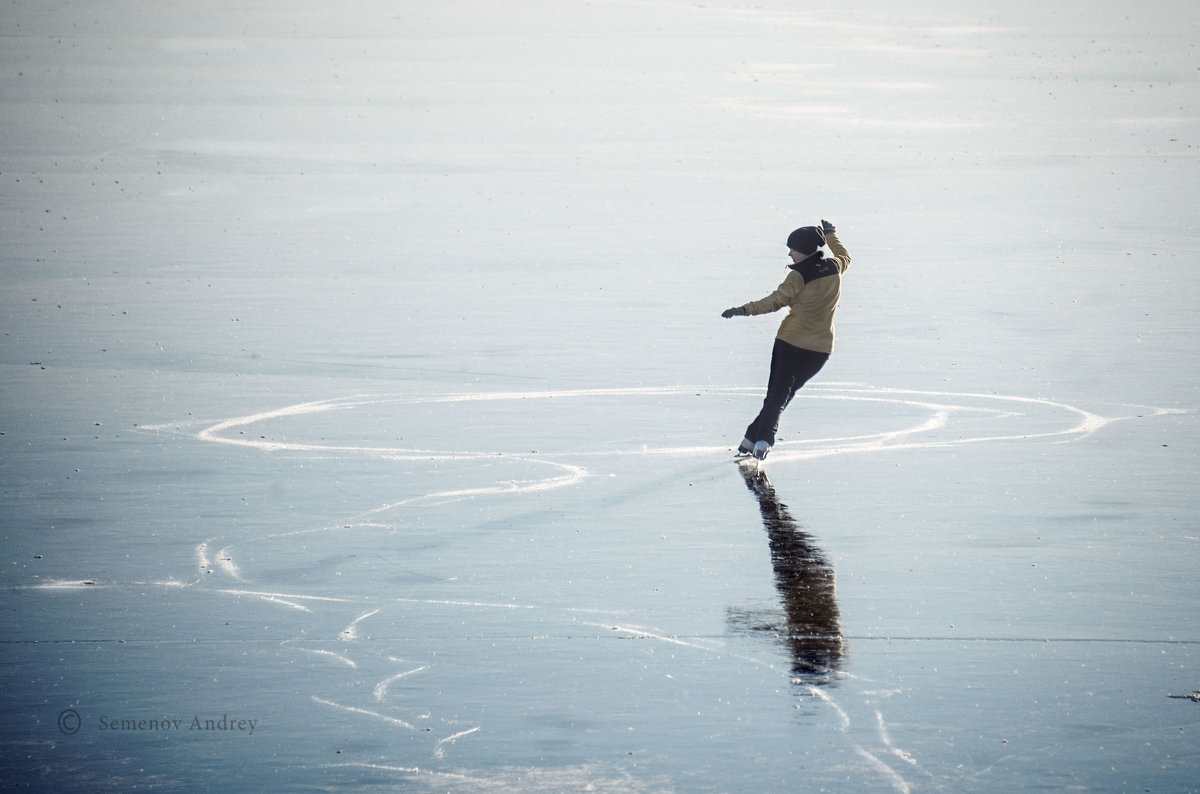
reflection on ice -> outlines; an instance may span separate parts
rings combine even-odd
[[[843,664],[845,652],[839,621],[834,570],[810,535],[801,528],[778,498],[764,471],[754,465],[744,464],[739,467],[748,487],[757,497],[764,526],[767,533],[776,582],[783,608],[783,614],[733,609],[728,610],[727,619],[733,628],[745,631],[763,631],[781,637],[788,646],[797,683],[822,686],[832,683]]]

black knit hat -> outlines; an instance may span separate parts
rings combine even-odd
[[[812,225],[794,230],[788,237],[787,242],[789,249],[798,251],[802,254],[810,255],[826,243],[823,231],[819,228]]]

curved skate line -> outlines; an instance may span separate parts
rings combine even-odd
[[[641,454],[684,456],[728,453],[728,446],[687,446],[522,455],[488,452],[452,452],[401,447],[276,441],[246,437],[246,428],[269,420],[382,405],[471,403],[489,401],[567,399],[633,396],[676,396],[712,394],[757,395],[761,390],[747,387],[631,387],[590,389],[467,393],[430,397],[403,395],[362,395],[305,402],[219,421],[201,429],[192,436],[199,441],[251,448],[266,452],[338,453],[375,455],[391,460],[469,461],[502,459],[551,467],[557,473],[540,479],[510,481],[424,494],[377,506],[364,515],[372,516],[402,507],[420,505],[430,506],[480,496],[520,494],[574,486],[590,476],[586,467],[554,458],[598,458]],[[805,399],[889,403],[929,411],[929,417],[913,425],[879,433],[781,442],[773,453],[772,462],[802,460],[850,453],[950,447],[977,443],[1057,437],[1065,441],[1087,437],[1115,420],[1067,404],[1038,398],[943,391],[899,389],[844,383],[813,387],[798,395]],[[1039,407],[1075,417],[1074,423],[1064,428],[1033,433],[981,435],[941,440],[921,440],[919,436],[947,428],[955,416],[975,415],[1000,419],[1025,415],[1015,407]],[[218,570],[236,580],[243,581],[229,545],[223,548],[212,558],[209,552],[210,539],[197,546],[197,584]],[[277,593],[259,593],[243,588],[225,588],[219,592],[252,596],[307,612],[304,597]],[[281,533],[285,535],[386,528],[386,524],[364,521]],[[1005,408],[964,404],[963,399],[1005,404]],[[1166,409],[1145,409],[1156,415],[1179,412]],[[142,428],[159,431],[172,426],[160,425]],[[244,541],[253,542],[277,536],[273,535]],[[228,435],[238,429],[241,436]],[[935,398],[959,398],[954,401]]]
[[[297,404],[255,414],[223,420],[198,432],[195,437],[200,441],[253,448],[266,452],[285,451],[370,454],[393,460],[495,460],[496,453],[446,452],[399,447],[277,442],[260,439],[230,437],[222,433],[269,420],[335,410],[344,410],[374,405],[460,402],[484,399],[534,399],[544,393],[504,393],[485,395],[457,395],[423,400],[394,395],[323,400]],[[526,493],[564,487],[578,483],[587,476],[587,471],[581,467],[535,457],[509,456],[513,459],[553,467],[563,471],[559,475],[532,481],[514,481],[482,487],[435,492],[381,506],[370,512],[376,513],[415,503],[434,503],[484,495]],[[586,396],[590,391],[570,393],[574,396]]]
[[[780,443],[780,447],[819,443],[839,445],[828,449],[810,450],[806,453],[827,455],[872,450],[946,447],[972,443],[1054,437],[1087,437],[1115,420],[1060,402],[1038,398],[988,394],[914,390],[864,386],[857,384],[835,384],[807,388],[802,398],[890,403],[932,410],[934,417],[913,427],[861,436]],[[226,419],[198,431],[194,437],[200,441],[253,448],[265,451],[337,452],[377,455],[398,460],[462,460],[495,459],[497,452],[455,452],[399,447],[303,443],[230,437],[224,433],[272,419],[375,405],[417,404],[441,404],[514,400],[570,399],[593,397],[638,396],[681,396],[691,394],[759,394],[760,390],[744,387],[637,387],[621,388],[462,394],[425,398],[396,395],[364,395],[307,402],[250,415]],[[900,395],[923,397],[950,397],[1038,406],[1075,415],[1078,422],[1064,429],[1032,433],[980,436],[933,442],[895,443],[900,439],[946,427],[952,415],[970,413],[990,414],[997,417],[1022,416],[1021,412],[918,399],[902,399]],[[571,453],[575,458],[640,454],[683,455],[727,450],[728,446],[684,446]],[[560,466],[570,473],[553,479],[552,487],[573,484],[582,478],[582,468],[547,460],[545,456],[511,455],[511,459]],[[507,487],[499,489],[472,489],[464,494],[523,491],[528,489]],[[163,424],[145,429],[166,429]],[[441,494],[430,494],[420,498],[427,499]],[[1152,409],[1159,413],[1170,413],[1163,409]]]
[[[845,454],[923,448],[940,448],[984,442],[1053,437],[1084,438],[1114,420],[1062,403],[1038,398],[939,391],[923,391],[863,386],[859,384],[833,384],[810,389],[801,397],[812,400],[827,399],[889,403],[929,411],[931,417],[913,426],[866,435],[780,442],[773,454],[773,461],[794,461]],[[760,391],[749,387],[631,387],[560,390],[465,393],[423,398],[406,395],[362,395],[305,402],[248,415],[226,419],[199,430],[194,437],[199,441],[251,448],[266,452],[292,452],[376,455],[391,460],[471,461],[496,459],[498,455],[520,463],[551,467],[557,473],[540,479],[511,481],[429,493],[381,505],[367,512],[370,516],[417,504],[431,506],[474,497],[538,492],[577,485],[590,475],[586,467],[556,459],[569,454],[523,455],[465,451],[451,452],[407,447],[276,441],[246,436],[246,428],[269,420],[382,405],[448,404],[521,400],[538,400],[633,396],[679,396],[708,393],[750,395]],[[1006,402],[1026,406],[1038,406],[1075,415],[1078,422],[1066,428],[1047,432],[976,436],[949,440],[916,440],[919,436],[946,428],[956,415],[976,414],[998,418],[1023,415],[1018,411],[928,400],[937,397]],[[599,450],[569,453],[573,459],[645,454],[679,456],[728,452],[727,446],[679,446],[625,450]],[[220,566],[237,573],[232,559],[223,548]],[[233,430],[241,431],[239,436],[228,435]]]
[[[1087,437],[1114,420],[1060,402],[1025,397],[881,388],[848,384],[810,388],[800,396],[805,399],[829,399],[889,403],[928,411],[928,417],[910,426],[872,434],[785,442],[777,446],[772,460],[796,460],[849,453],[947,447],[971,443],[1056,437],[1064,441]],[[493,460],[504,453],[452,452],[401,447],[282,442],[228,435],[269,420],[373,406],[430,403],[450,404],[508,400],[534,400],[699,394],[756,395],[760,390],[740,387],[689,389],[676,387],[638,388],[462,394],[423,399],[400,395],[369,395],[307,402],[217,422],[195,433],[196,440],[258,449],[265,452],[287,451],[324,454],[369,454],[392,460],[464,461]],[[543,456],[509,455],[507,459],[553,467],[557,473],[543,478],[429,493],[373,508],[371,515],[405,506],[428,505],[476,496],[524,493],[573,486],[589,476],[585,467],[552,458],[595,458],[640,454],[684,456],[726,453],[727,446],[683,446],[552,454]],[[979,435],[946,440],[922,440],[921,436],[947,428],[956,417],[972,415],[995,419],[1024,416],[1021,409],[1031,407],[1062,411],[1075,419],[1065,428],[1034,433]],[[559,610],[563,620],[688,648],[696,652],[726,655],[774,669],[770,663],[740,655],[718,643],[698,638],[681,638],[665,631],[645,627],[595,622],[568,616],[569,610]],[[228,545],[211,558],[209,540],[197,547],[197,567],[201,574],[219,572],[237,580],[243,580]],[[305,611],[313,601],[363,602],[356,600],[226,588],[218,592],[251,597]],[[855,741],[854,749],[899,792],[911,790],[903,777],[877,754]],[[413,723],[379,712],[313,696],[313,701],[332,708],[371,717],[412,731]],[[881,711],[874,711],[883,752],[913,766],[917,762],[891,743]],[[429,668],[422,666],[385,676],[372,690],[375,701],[381,703],[391,682]],[[809,686],[810,693],[831,707],[842,718],[842,733],[850,730],[850,715],[826,692]],[[355,618],[340,634],[341,641],[357,639],[358,624],[378,613],[378,607]],[[473,726],[439,740],[434,755],[441,758],[446,746],[481,729]],[[366,523],[299,531],[295,533],[378,529],[387,525]],[[515,609],[523,605],[449,601],[436,603],[468,607]],[[323,655],[353,667],[358,665],[348,657],[333,652],[295,646],[298,651]],[[984,405],[964,405],[963,401],[982,401]]]

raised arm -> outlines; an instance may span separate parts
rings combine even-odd
[[[826,244],[829,249],[831,254],[830,258],[837,262],[840,272],[844,273],[848,268],[851,262],[851,258],[847,250],[840,240],[837,236],[835,225],[826,220],[821,220],[822,229],[825,236]]]

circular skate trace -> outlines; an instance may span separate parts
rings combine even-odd
[[[762,390],[744,387],[632,387],[576,390],[466,393],[424,398],[401,395],[365,395],[306,402],[254,414],[221,420],[190,434],[198,441],[249,447],[272,453],[281,451],[372,455],[397,460],[477,460],[509,455],[555,467],[560,473],[506,492],[562,487],[576,483],[587,474],[585,467],[573,462],[609,456],[647,455],[694,456],[728,453],[731,444],[645,444],[628,448],[532,452],[515,449],[468,450],[304,440],[283,440],[249,429],[281,420],[297,420],[319,414],[403,406],[461,406],[460,418],[470,416],[480,404],[510,402],[610,401],[625,398],[666,398],[690,396],[755,396]],[[1041,438],[1067,442],[1089,436],[1111,422],[1130,417],[1105,417],[1084,409],[1048,399],[989,394],[899,389],[847,383],[806,388],[794,401],[873,403],[884,407],[876,416],[896,409],[923,414],[917,422],[874,432],[779,442],[771,453],[774,461],[940,447]],[[1163,414],[1170,410],[1138,408],[1139,413]],[[148,430],[179,429],[173,425],[149,425]],[[497,492],[486,486],[461,495]],[[736,408],[743,412],[755,403],[749,399]],[[539,445],[535,436],[529,446]]]
[[[568,605],[551,605],[306,593],[296,588],[258,587],[238,563],[237,546],[268,544],[305,534],[395,531],[396,525],[385,514],[403,508],[431,507],[460,500],[526,494],[581,485],[605,459],[642,455],[710,459],[716,466],[729,459],[740,436],[712,444],[708,428],[692,428],[680,443],[624,445],[594,424],[583,445],[529,439],[526,428],[518,426],[507,448],[475,449],[381,443],[362,427],[342,433],[345,412],[381,412],[399,419],[419,414],[421,421],[455,429],[474,424],[488,429],[475,437],[497,442],[500,422],[535,425],[552,426],[556,417],[546,417],[550,404],[565,417],[578,414],[580,406],[705,398],[727,399],[730,411],[705,409],[725,422],[756,408],[762,389],[745,387],[630,387],[543,391],[499,391],[424,397],[402,394],[359,395],[305,402],[209,423],[142,425],[140,430],[181,434],[200,442],[325,458],[370,456],[412,467],[450,469],[459,485],[388,501],[335,526],[302,528],[229,543],[209,537],[196,545],[194,575],[151,583],[168,587],[196,587],[225,597],[254,598],[304,616],[331,609],[359,612],[335,637],[313,637],[304,631],[284,644],[295,652],[349,669],[359,679],[364,667],[387,670],[365,686],[339,695],[314,692],[310,700],[319,707],[409,735],[428,738],[431,761],[441,761],[450,747],[484,733],[486,727],[432,714],[412,714],[390,693],[399,680],[432,675],[433,661],[395,658],[361,640],[373,622],[387,619],[387,611],[443,609],[486,615],[533,612],[541,622],[647,640],[775,672],[775,660],[747,656],[719,638],[682,636],[668,628],[635,625],[613,611]],[[805,388],[789,411],[803,413],[805,400],[829,403],[825,415],[841,410],[855,415],[841,424],[855,432],[781,441],[771,452],[769,464],[842,455],[884,455],[899,451],[1034,440],[1064,443],[1086,438],[1116,420],[1180,412],[1133,406],[1122,416],[1106,416],[1054,400],[1021,396],[903,389],[836,382]],[[911,791],[910,779],[929,777],[916,759],[892,742],[881,706],[864,707],[824,688],[793,680],[811,699],[836,715],[839,729],[862,762],[860,773],[896,791]],[[447,771],[382,760],[327,765],[388,773],[433,784],[449,779],[494,784],[506,773]],[[899,691],[878,688],[881,682],[859,682],[870,688],[870,704]],[[558,773],[596,780],[596,770],[564,769]],[[521,477],[497,481],[497,469],[506,466]],[[75,587],[85,583],[61,582],[41,586]]]

